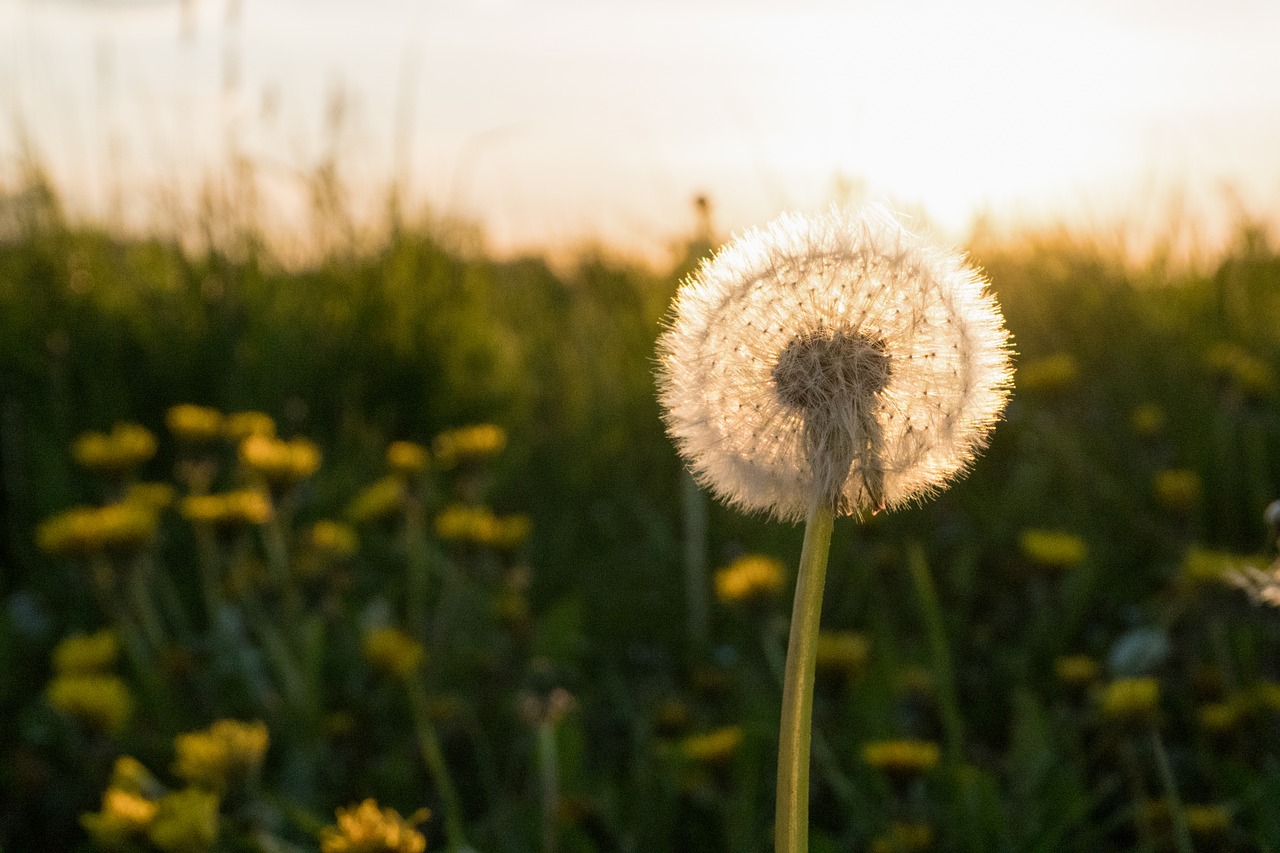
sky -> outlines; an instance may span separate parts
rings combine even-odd
[[[820,209],[835,201],[875,200],[909,210],[959,240],[976,218],[1003,223],[1162,224],[1178,215],[1205,236],[1222,231],[1237,208],[1271,223],[1280,215],[1280,4],[1270,0],[844,0],[454,0],[0,0],[0,175],[28,148],[36,151],[73,206],[99,216],[144,209],[161,187],[186,186],[226,165],[229,150],[250,158],[283,197],[303,192],[306,176],[329,158],[371,206],[393,181],[404,196],[441,216],[478,221],[495,251],[514,252],[594,242],[651,253],[693,231],[693,197],[706,195],[722,232],[766,221],[784,209]]]

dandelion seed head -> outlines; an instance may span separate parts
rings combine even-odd
[[[731,505],[791,520],[802,518],[817,499],[844,514],[901,506],[936,492],[970,463],[1003,408],[1010,384],[1008,336],[985,279],[960,253],[918,238],[888,213],[872,207],[857,214],[790,215],[736,238],[683,283],[659,346],[659,386],[668,432],[700,481]]]

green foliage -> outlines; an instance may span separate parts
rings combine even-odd
[[[88,849],[79,816],[100,809],[116,757],[131,754],[176,791],[174,738],[225,718],[265,721],[272,739],[256,785],[221,800],[223,849],[310,849],[337,809],[374,797],[406,817],[429,804],[428,850],[465,841],[481,851],[768,850],[786,601],[768,598],[713,604],[709,641],[685,635],[680,466],[661,428],[651,375],[654,341],[686,257],[667,275],[593,255],[564,270],[534,258],[500,260],[457,246],[438,229],[397,226],[371,245],[334,240],[320,261],[285,264],[257,233],[211,214],[198,245],[69,224],[38,179],[0,203],[0,789],[0,847]],[[932,828],[932,849],[949,851],[1174,849],[1148,728],[1158,727],[1184,804],[1227,808],[1229,827],[1195,837],[1209,850],[1280,848],[1280,732],[1277,618],[1204,568],[1274,559],[1261,511],[1280,491],[1280,257],[1256,230],[1245,230],[1211,271],[1125,264],[1113,253],[1061,236],[974,247],[996,288],[1019,352],[1016,396],[988,451],[965,480],[932,504],[835,531],[822,628],[863,633],[871,655],[858,669],[820,671],[814,705],[813,850],[908,849],[912,828]],[[179,402],[269,413],[285,436],[309,436],[324,455],[319,472],[270,491],[271,521],[215,533],[170,508],[139,552],[103,560],[41,552],[40,524],[72,506],[112,504],[121,484],[76,468],[69,452],[80,433],[135,420],[159,435],[159,452],[136,474],[197,495],[190,463],[213,465],[215,492],[247,484],[233,442],[196,456],[164,429],[166,411]],[[479,421],[503,426],[508,447],[480,465],[433,469],[392,494],[391,515],[360,525],[358,551],[319,570],[308,538],[315,520],[342,518],[358,492],[388,474],[383,454],[392,439],[429,444],[441,431]],[[121,729],[97,730],[46,697],[55,646],[70,634],[108,626],[122,637],[117,674],[137,705]],[[796,559],[800,532],[710,507],[707,535],[713,569],[748,551]],[[516,547],[446,535],[434,525],[454,503],[533,517],[533,535]],[[1105,711],[1099,689],[1116,675],[1157,677],[1159,704],[1136,731]],[[917,739],[944,745],[938,766],[893,776],[862,760],[867,741]],[[426,654],[406,678],[379,669],[414,656],[390,639],[381,659],[363,647],[370,629],[397,628]],[[1065,534],[1068,554],[1057,562],[1024,546],[1027,530]],[[1086,655],[1099,674],[1073,683],[1059,664]]]

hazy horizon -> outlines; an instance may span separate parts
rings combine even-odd
[[[1136,0],[1016,4],[1008,0],[833,3],[595,3],[567,0],[528,5],[498,0],[441,6],[398,0],[375,2],[45,2],[0,0],[0,85],[10,118],[0,137],[1,172],[18,162],[23,133],[73,207],[97,214],[118,214],[119,196],[143,197],[155,186],[187,185],[241,153],[284,188],[332,156],[359,194],[397,183],[407,198],[442,214],[479,221],[498,252],[593,241],[648,253],[692,230],[692,197],[708,195],[723,232],[768,219],[784,208],[814,209],[840,197],[883,199],[917,211],[957,238],[978,215],[1013,225],[1054,220],[1090,224],[1124,220],[1146,226],[1177,214],[1207,235],[1225,226],[1233,205],[1272,224],[1280,205],[1280,89],[1280,55],[1268,43],[1280,28],[1280,5],[1236,0],[1208,10]]]

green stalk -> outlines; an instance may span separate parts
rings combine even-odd
[[[559,793],[559,773],[555,726],[548,718],[537,723],[537,751],[539,762],[541,789],[542,831],[542,853],[556,853],[559,839],[558,817]]]
[[[1183,806],[1172,771],[1171,765],[1161,736],[1158,729],[1153,727],[1151,731],[1151,740],[1153,754],[1169,806],[1176,848],[1181,853],[1195,853],[1190,835]]]
[[[777,786],[777,804],[775,828],[775,853],[806,853],[808,846],[809,775],[812,709],[817,639],[834,516],[830,507],[818,501],[811,509],[807,519],[794,600],[782,698]]]
[[[447,849],[453,853],[470,849],[465,837],[460,799],[444,759],[438,736],[429,718],[427,693],[420,674],[414,673],[405,680],[409,696],[414,724],[421,754],[429,772],[438,789],[443,805]]]
[[[964,729],[956,693],[954,675],[945,624],[936,589],[923,549],[917,542],[908,547],[908,562],[918,602],[925,626],[932,660],[932,670],[936,683],[946,737],[947,756],[953,772],[959,765],[963,753]]]

